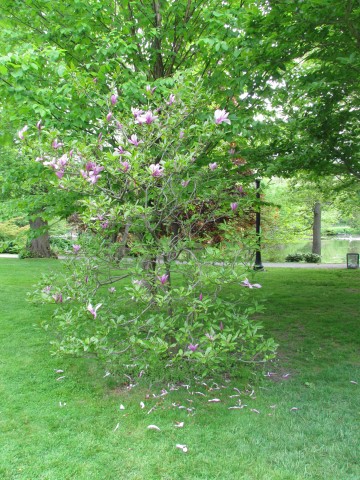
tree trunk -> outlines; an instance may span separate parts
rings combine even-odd
[[[31,238],[30,246],[28,247],[31,253],[31,257],[38,258],[47,258],[54,257],[54,254],[51,252],[49,235],[48,230],[48,223],[40,217],[37,217],[33,220],[29,220],[30,227],[31,231]]]
[[[313,234],[312,253],[316,254],[321,255],[321,206],[320,202],[316,202],[313,209]]]

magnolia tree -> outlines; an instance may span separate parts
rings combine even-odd
[[[40,124],[20,133],[30,142],[33,133],[43,138],[38,147],[41,151],[36,161],[53,172],[54,182],[65,191],[78,192],[80,198],[82,231],[75,243],[68,263],[69,273],[61,278],[47,278],[36,293],[42,300],[58,303],[52,324],[58,329],[57,351],[78,354],[85,352],[101,356],[115,368],[129,375],[151,374],[168,369],[172,377],[179,378],[193,374],[208,374],[215,371],[223,372],[249,361],[265,361],[274,355],[275,345],[272,339],[265,339],[259,332],[261,326],[249,317],[262,309],[253,298],[253,293],[261,286],[248,280],[253,248],[252,240],[243,226],[243,220],[252,208],[252,195],[244,192],[236,155],[226,138],[231,119],[228,112],[208,106],[200,91],[180,94],[176,92],[163,99],[149,86],[144,93],[144,101],[127,112],[118,110],[116,90],[108,98],[108,110],[93,128],[93,136],[82,144],[51,139]],[[220,241],[215,245],[210,241],[215,230]]]

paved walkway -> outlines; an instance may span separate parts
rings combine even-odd
[[[263,265],[266,268],[291,268],[314,269],[345,269],[347,268],[346,264],[324,264],[308,263],[292,262],[278,263],[264,262]],[[18,258],[18,255],[14,254],[0,254],[0,258]]]

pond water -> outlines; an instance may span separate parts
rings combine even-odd
[[[348,236],[327,237],[322,239],[322,263],[346,263],[346,253],[360,253],[360,236]],[[262,260],[265,262],[284,262],[287,255],[299,252],[300,253],[307,253],[311,252],[312,246],[312,240],[308,238],[286,245],[278,245],[270,249],[264,248],[262,251]]]

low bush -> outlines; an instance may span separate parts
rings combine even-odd
[[[285,261],[288,262],[299,262],[303,260],[304,258],[304,254],[300,253],[293,253],[295,254],[290,254],[286,256]]]
[[[321,260],[321,256],[317,254],[313,253],[307,253],[303,255],[303,257],[304,261],[308,263],[319,263]]]

